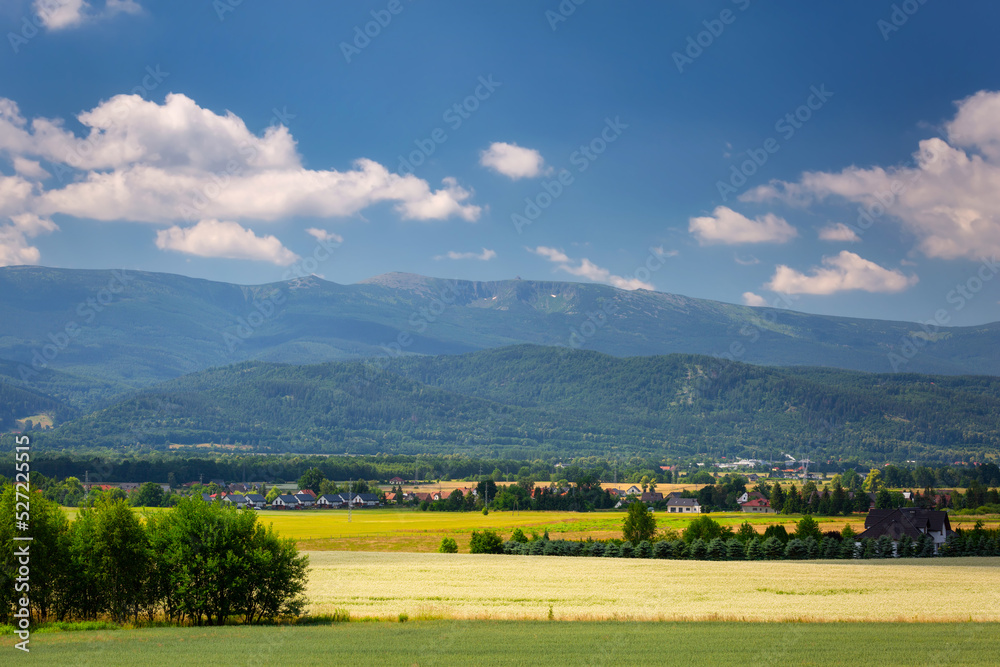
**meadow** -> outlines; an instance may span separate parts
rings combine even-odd
[[[901,622],[1000,621],[1000,558],[979,558],[843,561],[687,561],[422,553],[368,553],[327,551],[310,553],[309,610],[314,615],[347,609],[353,617],[396,618],[402,613],[412,618],[500,620],[528,619],[662,621],[826,621]]]
[[[412,621],[405,623],[348,623],[323,626],[172,628],[40,634],[32,636],[30,662],[45,665],[138,664],[148,666],[206,663],[213,655],[229,664],[434,665],[529,665],[606,664],[647,665],[768,665],[805,664],[828,665],[1000,665],[1000,645],[995,641],[1000,625],[971,623],[951,624],[781,623],[691,623],[444,621]],[[0,650],[9,655],[14,639],[0,636]]]

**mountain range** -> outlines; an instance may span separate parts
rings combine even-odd
[[[242,286],[174,275],[132,271],[74,270],[24,266],[0,268],[0,374],[15,384],[50,394],[52,371],[61,372],[59,398],[80,409],[93,408],[103,398],[209,368],[250,360],[302,364],[376,357],[384,361],[401,356],[454,354],[524,343],[594,350],[617,356],[643,356],[676,353],[707,354],[760,365],[809,365],[877,372],[903,371],[940,374],[1000,374],[1000,323],[928,331],[914,323],[824,316],[770,308],[755,308],[644,290],[626,291],[598,284],[517,280],[481,282],[448,280],[399,273],[385,274],[357,284],[341,285],[314,277],[257,286]]]

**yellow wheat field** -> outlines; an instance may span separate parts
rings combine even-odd
[[[1000,558],[887,561],[828,562],[720,562],[420,553],[322,552],[309,552],[312,568],[307,593],[313,615],[346,608],[353,617],[420,617],[516,619],[547,619],[550,608],[555,619],[814,621],[1000,621]]]

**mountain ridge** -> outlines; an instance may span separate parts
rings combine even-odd
[[[24,267],[0,267],[0,358],[12,362],[17,372],[0,375],[6,381],[32,386],[44,369],[63,372],[99,384],[106,399],[116,390],[136,389],[209,368],[250,360],[300,364],[376,357],[385,360],[401,356],[455,354],[520,344],[590,349],[622,357],[682,353],[727,356],[746,363],[783,366],[807,365],[880,372],[895,370],[941,374],[1000,374],[1000,322],[970,327],[945,327],[929,338],[916,323],[827,316],[770,308],[758,308],[646,290],[626,291],[602,284],[526,280],[474,281],[441,279],[403,273],[382,274],[348,286],[312,276],[259,285],[240,285],[164,273]],[[889,359],[905,341],[931,339],[896,370]],[[65,400],[81,409],[93,407],[95,397],[64,396]]]

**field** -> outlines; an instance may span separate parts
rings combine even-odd
[[[354,623],[315,627],[239,627],[158,629],[38,634],[32,637],[30,663],[56,665],[158,665],[203,664],[220,659],[227,664],[352,665],[590,665],[792,665],[1000,665],[999,625],[991,624],[800,624],[579,622],[413,621],[406,623]],[[0,637],[0,651],[10,656],[13,638]]]
[[[281,535],[295,540],[301,549],[315,551],[329,550],[358,551],[435,552],[443,537],[452,537],[458,543],[460,551],[467,551],[471,531],[491,527],[507,537],[519,526],[528,535],[548,530],[552,538],[577,539],[595,539],[620,538],[624,512],[494,512],[484,516],[478,512],[423,512],[411,509],[381,509],[353,510],[350,524],[345,510],[263,511],[258,513],[262,522],[272,524]],[[749,520],[760,533],[769,525],[779,522],[790,531],[801,517],[792,515],[750,515],[742,513],[711,513],[710,517],[721,524],[736,527]],[[848,523],[859,532],[863,529],[864,516],[856,515],[849,517],[816,517],[823,531],[840,530]],[[657,515],[658,528],[682,531],[693,517],[664,514],[660,511]],[[984,518],[986,527],[997,527],[997,517],[953,517],[951,525],[971,527],[977,519]],[[79,511],[75,508],[64,508],[71,521]],[[136,510],[140,513],[164,511],[158,508]]]
[[[1000,558],[982,558],[891,561],[814,561],[724,562],[449,554],[359,553],[355,552],[310,552],[312,570],[307,593],[313,615],[346,608],[355,617],[395,618],[402,612],[412,617],[460,619],[547,619],[551,613],[556,620],[632,620],[833,621],[1000,621]]]

